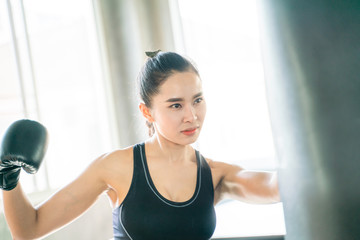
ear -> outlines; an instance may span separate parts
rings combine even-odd
[[[147,120],[147,121],[151,123],[152,122],[154,122],[154,120],[150,112],[150,110],[144,103],[140,103],[139,106],[139,108],[142,114]]]

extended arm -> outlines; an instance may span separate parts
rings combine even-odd
[[[73,182],[55,194],[47,201],[38,207],[34,208],[22,190],[18,181],[21,168],[30,173],[36,173],[40,165],[46,150],[47,142],[47,132],[45,127],[38,122],[25,119],[14,122],[7,130],[2,141],[0,149],[0,187],[3,193],[4,210],[6,219],[14,239],[33,239],[41,237],[70,222],[86,210],[97,198],[100,194],[108,188],[105,179],[106,173],[103,162],[107,160],[106,156],[101,157],[95,161]]]
[[[252,171],[246,170],[238,166],[219,162],[210,162],[212,168],[221,175],[220,179],[216,187],[216,194],[218,201],[225,198],[231,198],[250,203],[261,204],[275,203],[280,201],[278,186],[277,173],[268,171]]]
[[[38,207],[34,208],[23,192],[21,188],[20,184],[11,191],[3,191],[4,210],[7,222],[14,239],[35,239],[52,232],[70,222],[80,215],[93,204],[100,194],[106,190],[107,186],[102,179],[102,171],[100,166],[103,159],[99,158],[90,165],[85,172],[74,181],[67,186],[56,193],[49,199]]]

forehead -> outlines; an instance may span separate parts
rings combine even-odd
[[[186,97],[186,95],[190,94],[190,95],[195,93],[196,94],[202,91],[202,85],[201,80],[197,74],[193,72],[176,72],[166,79],[166,81],[160,86],[159,91],[159,95],[163,96],[164,97]]]

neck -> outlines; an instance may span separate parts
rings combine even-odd
[[[193,161],[194,151],[193,147],[190,145],[183,145],[172,142],[162,138],[157,135],[155,135],[146,142],[148,151],[147,150],[147,154],[158,157],[166,159],[171,162],[176,162]]]

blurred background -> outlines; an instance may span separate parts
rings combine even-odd
[[[131,145],[146,139],[147,129],[137,107],[138,99],[135,85],[137,74],[146,58],[144,52],[153,50],[174,51],[185,55],[197,63],[203,83],[204,93],[207,100],[208,113],[200,138],[195,145],[204,156],[217,160],[240,165],[248,169],[273,170],[277,167],[266,101],[256,2],[251,0],[77,0],[0,0],[0,136],[14,120],[29,118],[42,122],[48,129],[50,136],[46,158],[38,173],[34,176],[22,173],[21,183],[35,205],[43,201],[79,175],[89,163],[103,153]],[[224,201],[217,206],[217,226],[214,237],[285,235],[282,204],[264,205],[251,205],[233,201]],[[89,211],[69,225],[44,239],[108,239],[112,237],[111,207],[103,195]],[[0,207],[0,239],[11,239]]]

